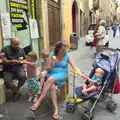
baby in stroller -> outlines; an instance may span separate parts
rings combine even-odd
[[[102,81],[104,74],[104,70],[100,68],[96,68],[95,73],[91,79],[87,76],[85,76],[85,78],[89,83],[89,85],[85,84],[87,83],[83,84],[83,88],[82,93],[83,95],[87,95],[87,93],[92,92],[98,92],[101,88]]]

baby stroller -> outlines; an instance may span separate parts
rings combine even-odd
[[[74,79],[73,88],[77,96],[76,98],[74,93],[72,97],[67,100],[67,104],[66,111],[70,113],[75,113],[73,112],[77,109],[77,105],[84,102],[88,100],[91,100],[93,104],[91,109],[86,108],[88,112],[82,113],[81,118],[81,120],[91,120],[93,117],[92,113],[96,106],[96,105],[99,101],[107,98],[108,100],[107,105],[106,103],[106,108],[111,112],[115,111],[117,106],[117,104],[113,101],[112,97],[113,97],[114,90],[116,83],[118,75],[119,69],[119,54],[117,50],[109,48],[108,50],[107,48],[103,50],[103,52],[97,54],[95,59],[93,63],[93,69],[90,74],[89,76],[91,79],[95,72],[95,69],[99,67],[103,69],[105,73],[103,78],[102,81],[102,85],[101,83],[102,88],[99,90],[101,91],[91,92],[86,95],[83,95],[82,92],[82,86],[80,87],[75,88],[75,74],[77,74],[77,72],[76,72],[72,70],[72,71],[74,74]],[[88,80],[87,82],[86,80],[86,84],[89,84]]]

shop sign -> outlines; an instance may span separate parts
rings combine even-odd
[[[32,39],[39,38],[38,29],[38,27],[36,19],[29,19],[30,29],[31,40]]]
[[[10,12],[11,22],[16,26],[17,30],[22,30],[27,29],[28,21],[27,20],[28,6],[28,0],[10,0]]]
[[[11,28],[10,15],[9,13],[1,13],[0,17],[1,17],[2,30],[3,38],[4,39],[12,38],[11,37]]]
[[[36,11],[35,13],[36,7],[35,0],[31,0],[31,11],[32,19],[36,19]]]

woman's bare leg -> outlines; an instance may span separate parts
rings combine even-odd
[[[44,86],[43,85],[43,89],[40,97],[36,103],[31,107],[31,110],[36,110],[40,105],[42,101],[45,97],[48,91],[53,84],[55,84],[55,81],[53,77],[49,77]]]
[[[50,93],[53,104],[54,108],[54,112],[53,117],[56,119],[58,119],[58,108],[57,99],[56,90],[56,86],[57,85],[53,84],[50,89]]]

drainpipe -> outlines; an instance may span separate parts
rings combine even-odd
[[[36,7],[36,18],[38,27],[38,31],[39,35],[38,42],[39,56],[40,58],[41,54],[40,52],[41,50],[40,44],[41,44],[40,40],[44,39],[41,37],[41,32],[40,27],[41,29],[40,22],[40,15],[41,11],[40,13],[41,6],[40,8],[41,2],[41,0],[35,0],[36,5],[35,3]]]

